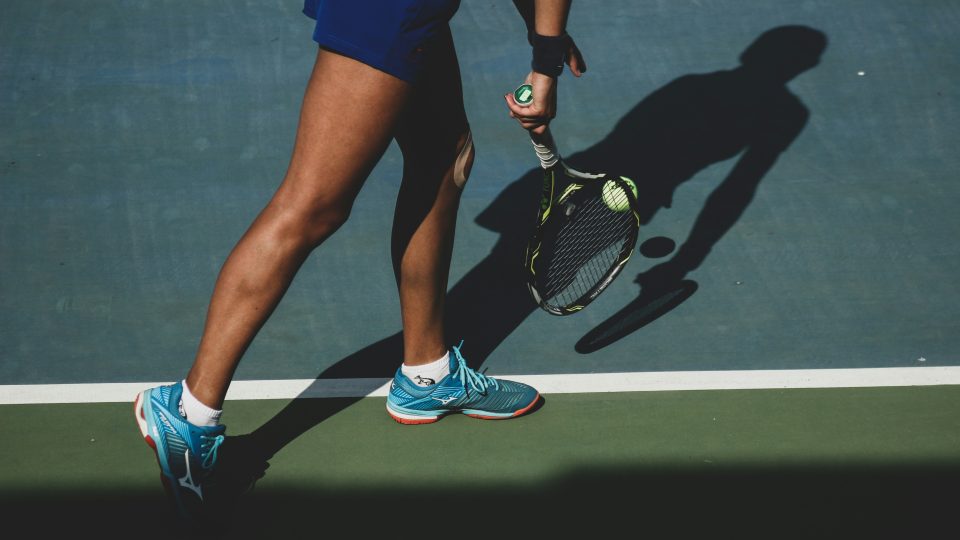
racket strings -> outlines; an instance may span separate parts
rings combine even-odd
[[[561,305],[571,305],[586,294],[603,280],[604,276],[614,265],[617,261],[623,245],[611,246],[597,254],[586,262],[575,262],[565,261],[569,264],[559,264],[555,271],[554,276],[547,285],[549,291],[547,297],[550,303]]]
[[[572,219],[561,227],[548,255],[549,261],[543,280],[544,297],[549,303],[557,305],[570,305],[585,295],[603,280],[615,266],[631,234],[633,216],[631,212],[613,212],[597,198],[587,198]]]
[[[621,238],[618,244],[609,244],[586,261],[569,258],[564,259],[562,253],[554,271],[553,278],[548,283],[548,297],[555,303],[563,305],[569,305],[588,293],[591,289],[602,281],[605,275],[616,263],[622,250],[623,242]],[[570,250],[577,249],[571,246]],[[619,239],[613,238],[613,242]]]

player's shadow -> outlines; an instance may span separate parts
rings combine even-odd
[[[696,219],[689,235],[671,259],[639,274],[635,281],[642,287],[639,297],[582,337],[574,347],[581,353],[593,352],[635,331],[678,306],[696,291],[697,283],[683,278],[702,264],[718,240],[735,224],[751,201],[761,180],[807,124],[810,112],[788,88],[787,83],[801,73],[817,65],[828,41],[822,32],[803,26],[784,26],[765,32],[740,55],[740,65],[734,69],[680,77],[643,99],[618,124],[609,136],[588,150],[572,157],[570,161],[589,169],[592,164],[609,164],[609,169],[637,179],[642,224],[649,223],[660,208],[670,208],[677,188],[711,165],[737,157],[728,174],[712,192]]]
[[[575,168],[613,172],[637,179],[643,223],[649,223],[659,209],[670,208],[675,189],[710,165],[740,156],[728,175],[714,191],[695,220],[692,231],[671,259],[639,275],[640,293],[636,300],[581,339],[576,348],[585,353],[609,344],[670,311],[695,292],[697,285],[684,277],[702,264],[712,247],[740,217],[751,200],[760,181],[806,124],[809,114],[805,106],[786,88],[786,83],[800,73],[816,65],[827,43],[823,33],[804,26],[777,27],[761,35],[740,57],[741,65],[731,70],[681,76],[640,101],[602,142],[567,158]],[[533,224],[541,183],[540,169],[533,169],[511,184],[477,217],[476,223],[501,235],[491,252],[450,289],[447,299],[447,325],[450,341],[467,338],[464,353],[473,368],[479,366],[536,308],[526,289],[522,266],[525,242]],[[318,375],[318,382],[257,430],[246,436],[229,438],[220,451],[225,460],[232,453],[237,463],[250,462],[250,470],[262,472],[262,464],[299,435],[357,401],[355,398],[313,400],[323,379],[358,378],[367,380],[370,392],[381,386],[395,371],[402,356],[402,334],[396,332],[340,360]],[[236,468],[236,475],[243,475],[244,467]]]

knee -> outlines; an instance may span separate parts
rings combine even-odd
[[[308,213],[304,222],[304,234],[305,240],[311,248],[317,247],[327,238],[339,229],[348,219],[351,212],[352,205],[348,203],[342,204],[332,204],[319,207]]]
[[[404,177],[431,177],[438,179],[449,175],[456,186],[462,189],[470,175],[476,154],[471,132],[468,127],[460,133],[447,131],[447,135],[431,135],[405,136],[398,139],[404,158]]]
[[[291,244],[297,249],[314,249],[335,232],[346,222],[350,214],[352,206],[351,201],[341,201],[333,199],[325,199],[308,203],[300,202],[290,205],[284,205],[277,209],[275,223],[276,236],[278,241]]]

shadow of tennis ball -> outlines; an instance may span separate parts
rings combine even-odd
[[[672,253],[677,245],[672,239],[661,236],[657,237],[653,237],[645,241],[640,245],[639,250],[642,255],[648,258],[662,258]]]

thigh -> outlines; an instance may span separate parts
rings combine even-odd
[[[427,63],[421,76],[413,87],[409,100],[397,124],[396,138],[406,161],[439,161],[446,165],[458,155],[459,147],[469,130],[469,126],[463,103],[462,85],[457,57],[449,27],[445,26],[429,45]]]
[[[304,97],[294,148],[287,174],[274,200],[286,206],[314,205],[332,200],[351,202],[395,133],[396,125],[408,102],[413,87],[409,83],[351,58],[320,48]]]

